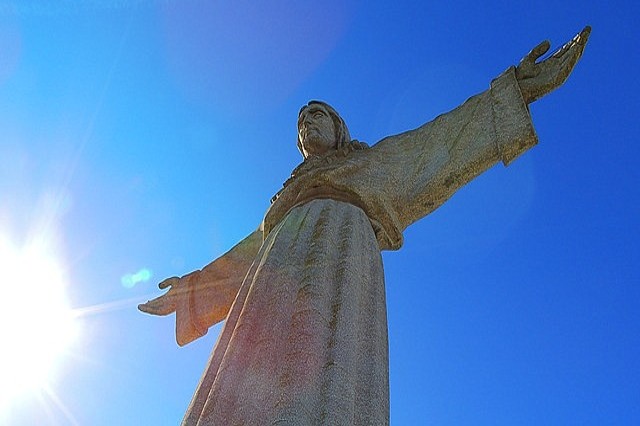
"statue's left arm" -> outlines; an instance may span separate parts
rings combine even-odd
[[[521,62],[518,67],[511,67],[491,83],[490,89],[467,100],[464,104],[417,129],[384,139],[371,148],[373,168],[378,168],[369,179],[384,183],[382,190],[390,194],[387,205],[393,212],[397,228],[401,230],[432,211],[443,203],[457,190],[500,160],[506,165],[538,142],[529,112],[528,105],[561,85],[566,79],[582,54],[591,29],[587,26],[582,32],[547,59],[540,62],[535,61],[549,49],[549,42],[543,42],[531,51]]]
[[[160,289],[167,289],[167,293],[138,306],[141,311],[155,315],[167,315],[176,312],[176,339],[179,345],[184,345],[206,334],[209,327],[226,318],[228,312],[258,251],[262,244],[263,230],[259,228],[227,252],[200,270],[194,271],[181,277],[174,277],[166,279],[159,284]]]

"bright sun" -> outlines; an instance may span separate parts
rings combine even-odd
[[[0,236],[0,327],[3,343],[0,349],[0,407],[24,391],[46,387],[56,363],[77,334],[77,325],[65,295],[65,282],[62,269],[53,254],[47,250],[44,244],[36,243],[20,248],[15,247]]]

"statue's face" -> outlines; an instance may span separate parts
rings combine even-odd
[[[298,125],[298,134],[302,147],[305,158],[316,155],[321,155],[332,149],[335,149],[337,144],[335,132],[335,125],[327,109],[322,104],[311,104],[305,108],[299,116]]]

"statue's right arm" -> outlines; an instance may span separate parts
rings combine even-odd
[[[159,284],[160,289],[169,289],[166,293],[137,307],[142,311],[154,315],[166,315],[176,312],[176,338],[179,345],[184,345],[206,334],[209,327],[226,318],[228,312],[248,271],[262,244],[263,234],[261,229],[257,229],[227,252],[200,270],[195,271],[181,277],[174,277],[166,279]]]

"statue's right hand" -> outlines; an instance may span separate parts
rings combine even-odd
[[[164,294],[143,304],[138,304],[138,309],[144,312],[155,315],[167,315],[173,313],[176,309],[178,296],[184,291],[183,286],[186,282],[185,278],[172,277],[164,280],[158,285],[160,289],[164,289],[169,288],[169,290]]]

